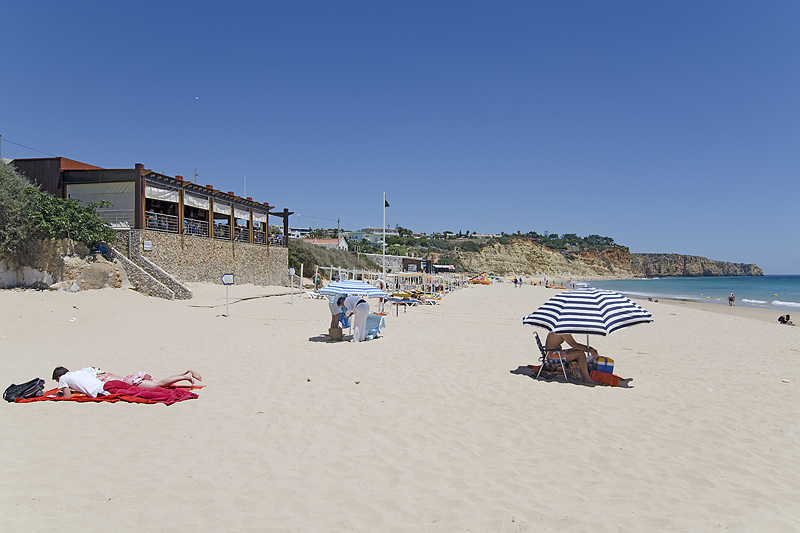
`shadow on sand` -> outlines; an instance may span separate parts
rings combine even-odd
[[[520,366],[516,369],[511,371],[509,373],[527,376],[537,381],[566,383],[589,387],[602,386],[604,385],[594,385],[581,382],[567,381],[564,375],[547,372],[542,372],[537,379],[536,371],[528,366]],[[620,379],[618,387],[621,388],[634,388],[630,383],[633,378],[629,378],[627,379]]]
[[[342,340],[338,341],[332,340],[328,334],[321,334],[314,337],[310,337],[309,340],[310,342],[329,343],[336,343],[345,342],[349,341],[350,336],[344,336]]]

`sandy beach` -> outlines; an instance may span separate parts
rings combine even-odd
[[[795,531],[800,529],[799,328],[778,325],[777,312],[694,303],[637,301],[652,313],[655,321],[589,340],[602,354],[616,359],[616,374],[633,379],[630,389],[538,381],[515,370],[537,361],[533,330],[520,320],[557,292],[543,287],[505,283],[464,288],[445,297],[443,304],[390,312],[381,338],[361,344],[327,342],[328,303],[295,294],[292,305],[284,287],[231,286],[230,317],[225,317],[225,288],[193,283],[194,299],[168,302],[119,288],[76,293],[0,290],[0,371],[6,386],[39,377],[49,380],[54,366],[96,366],[124,375],[145,369],[158,378],[191,368],[204,376],[199,398],[170,406],[57,402],[1,405],[4,434],[0,447],[0,531],[105,531],[125,526],[145,531],[387,531],[391,532],[538,531]]]

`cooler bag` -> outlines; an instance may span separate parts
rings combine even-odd
[[[594,361],[594,365],[596,365],[596,370],[604,373],[613,374],[614,368],[614,360],[610,358],[604,356],[600,356]]]

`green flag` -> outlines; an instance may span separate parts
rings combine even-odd
[[[390,206],[387,200],[385,198],[385,207],[390,207]]]

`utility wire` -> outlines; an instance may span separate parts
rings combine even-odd
[[[58,156],[33,148],[15,142],[10,140],[5,137],[2,137],[2,142],[6,142],[37,152],[54,157],[58,157]]]

